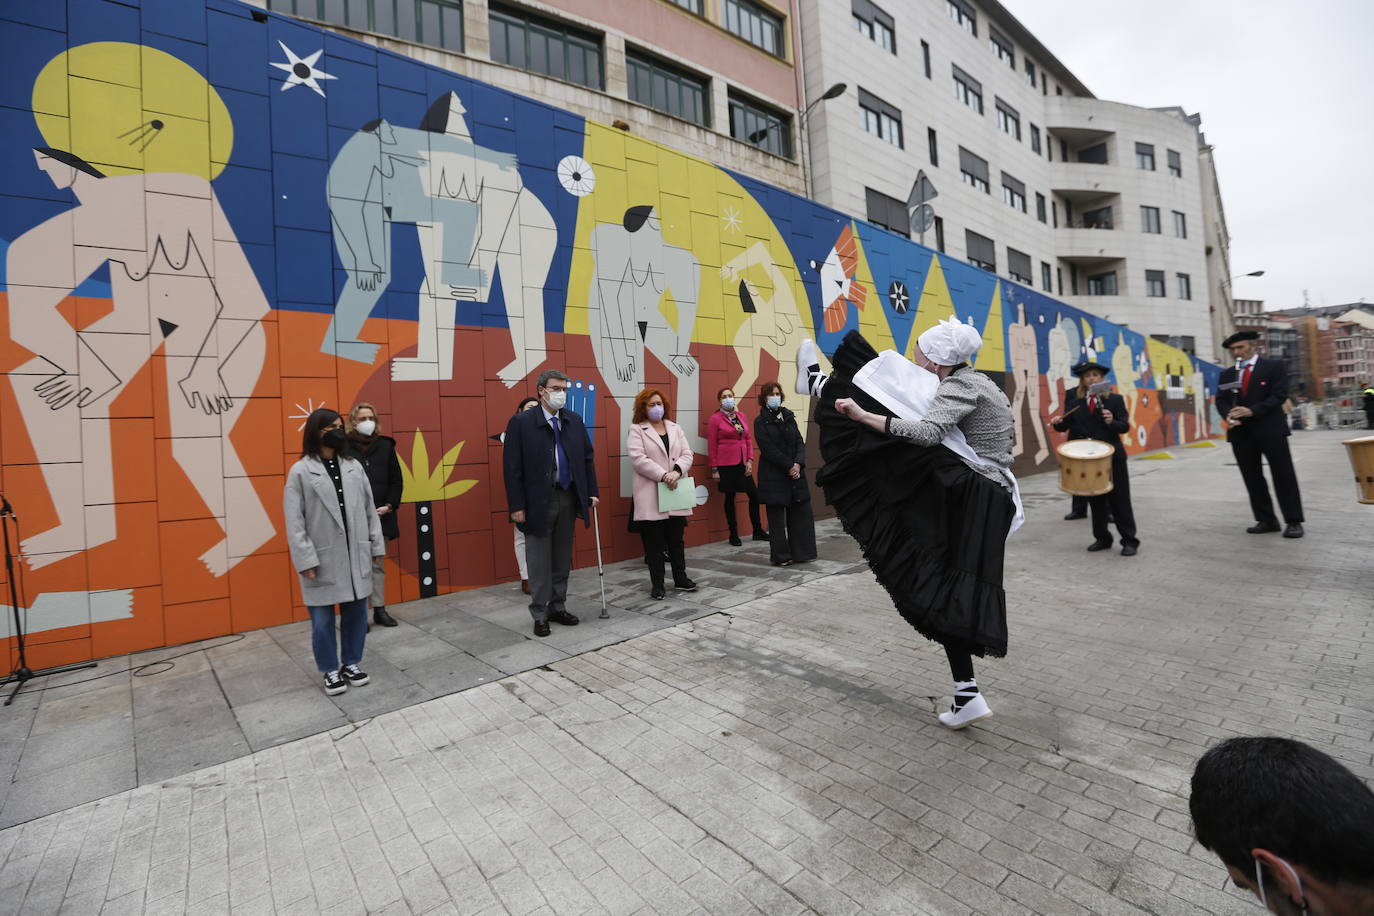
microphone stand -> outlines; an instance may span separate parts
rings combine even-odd
[[[4,701],[3,706],[10,706],[26,682],[36,677],[52,675],[97,666],[94,661],[83,662],[53,667],[34,672],[27,666],[26,651],[26,639],[19,605],[15,567],[15,556],[11,549],[9,533],[11,521],[15,524],[17,537],[17,517],[4,495],[0,493],[0,533],[3,537],[3,545],[5,557],[5,569],[8,581],[11,608],[13,616],[13,629],[17,650],[17,663],[12,673],[1,681],[0,685],[14,683],[15,687]]]

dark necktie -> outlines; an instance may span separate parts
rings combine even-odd
[[[570,488],[571,482],[567,456],[561,440],[561,425],[559,417],[555,415],[551,419],[551,423],[554,433],[556,457],[558,468],[558,486],[565,490]]]

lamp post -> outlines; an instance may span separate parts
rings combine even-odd
[[[807,128],[807,119],[812,109],[822,102],[839,97],[847,90],[847,84],[842,82],[832,85],[819,97],[806,106],[800,113],[799,132],[802,148],[801,162],[803,173],[805,195],[809,200],[812,196],[809,171],[809,132]],[[756,145],[776,126],[770,125],[747,135],[749,142]]]

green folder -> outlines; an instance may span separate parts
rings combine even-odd
[[[671,489],[663,482],[658,482],[658,507],[660,512],[669,512],[677,510],[694,508],[696,502],[695,483],[692,477],[681,477],[675,489]]]

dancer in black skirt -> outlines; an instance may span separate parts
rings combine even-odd
[[[847,532],[857,540],[869,565],[903,617],[921,634],[944,645],[954,680],[953,704],[938,720],[955,730],[992,715],[975,679],[972,656],[1005,656],[1007,645],[1005,594],[1002,588],[1004,541],[1021,516],[1015,481],[1010,474],[1014,422],[1005,392],[967,362],[983,343],[973,327],[951,319],[928,330],[919,338],[913,366],[891,351],[881,358],[857,332],[849,332],[835,353],[831,377],[822,376],[813,342],[805,341],[799,353],[798,389],[819,397],[820,446],[825,465],[816,477]],[[928,403],[922,419],[900,419],[871,392],[883,393],[888,404]]]

